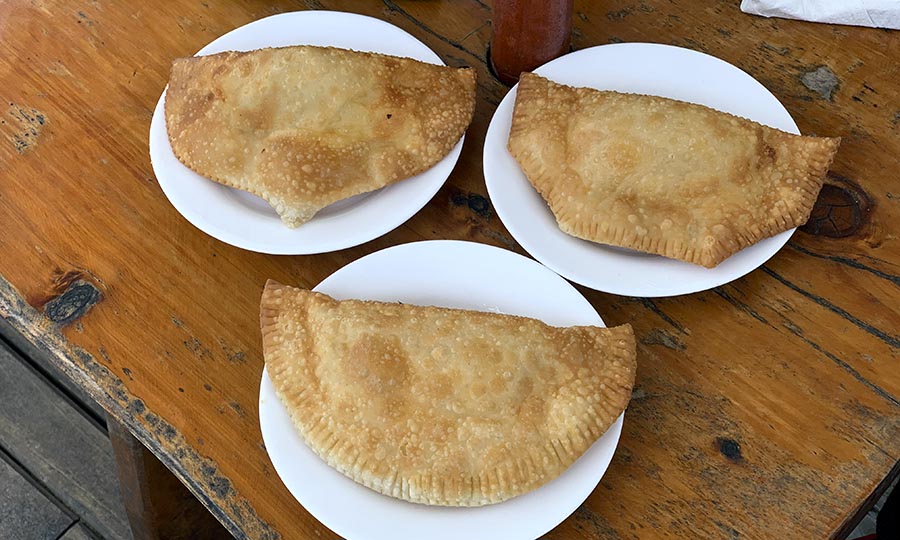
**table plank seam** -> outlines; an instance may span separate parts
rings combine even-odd
[[[6,347],[21,361],[23,365],[30,369],[34,375],[43,382],[55,390],[72,408],[80,414],[102,433],[106,435],[106,424],[105,419],[99,416],[93,411],[82,405],[81,400],[62,384],[59,383],[45,368],[34,361],[13,342],[0,335],[0,344]]]
[[[900,286],[900,276],[887,273],[861,263],[857,260],[839,256],[819,254],[792,242],[787,245],[793,249],[803,254],[817,258],[834,262],[855,269],[862,270],[894,284]]]
[[[432,36],[453,47],[479,60],[482,64],[487,65],[487,57],[478,55],[461,44],[436,32],[420,21],[411,16],[408,12],[403,9],[391,0],[383,0],[383,3],[391,13],[397,13],[418,27]]]
[[[859,319],[843,309],[833,304],[824,298],[809,292],[791,282],[768,267],[764,265],[760,269],[784,285],[819,305],[838,315],[857,326],[861,329],[883,341],[891,347],[900,352],[900,339],[889,335],[883,331]]]
[[[849,364],[821,346],[803,335],[802,331],[793,325],[785,324],[787,330],[817,351],[823,354],[865,386],[895,406],[900,407],[900,401],[889,393],[864,377]]]
[[[80,516],[54,494],[52,490],[36,477],[13,455],[8,450],[0,440],[0,459],[7,464],[14,470],[39,492],[69,517],[77,522]]]

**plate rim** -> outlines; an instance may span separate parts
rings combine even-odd
[[[166,153],[173,153],[169,142],[164,112],[165,95],[168,89],[167,83],[154,107],[148,132],[148,152],[154,177],[169,202],[183,219],[205,234],[229,245],[253,252],[277,255],[305,255],[327,253],[357,246],[381,237],[406,223],[427,205],[449,179],[458,163],[465,140],[465,132],[446,155],[431,167],[418,175],[406,178],[365,194],[366,198],[389,195],[399,189],[411,190],[409,187],[397,187],[407,182],[417,182],[417,188],[402,196],[395,196],[395,204],[373,201],[369,204],[381,204],[384,208],[373,208],[368,211],[379,213],[378,220],[362,223],[350,233],[337,238],[317,235],[310,244],[310,238],[296,242],[291,240],[277,241],[261,238],[259,234],[242,234],[227,230],[214,220],[209,219],[208,211],[197,210],[210,203],[193,204],[179,197],[177,183],[165,177],[179,176],[188,172],[208,182],[213,181],[196,173],[175,158],[172,162]],[[389,32],[394,32],[416,46],[420,46],[432,56],[429,63],[447,66],[442,57],[423,41],[404,29],[385,20],[367,15],[335,10],[303,10],[275,14],[258,19],[232,29],[213,39],[196,52],[194,56],[213,54],[217,43],[248,31],[258,31],[257,27],[272,24],[272,20],[332,18],[361,21],[368,25],[376,25]],[[159,175],[159,167],[171,168],[179,165],[187,170]],[[440,173],[434,178],[425,177],[437,167],[446,167],[446,175]],[[302,30],[294,41],[303,41]],[[237,189],[219,185],[214,187],[232,190]],[[278,226],[285,227],[276,216]],[[368,49],[362,52],[381,52]],[[407,202],[398,206],[396,201]]]
[[[605,322],[594,307],[577,288],[556,273],[531,258],[501,247],[475,242],[460,240],[423,240],[394,245],[372,253],[348,263],[320,281],[312,290],[318,290],[323,284],[327,286],[328,280],[342,272],[346,268],[370,257],[395,256],[396,252],[408,251],[412,254],[421,249],[434,249],[447,251],[444,246],[451,245],[457,249],[472,250],[483,250],[481,254],[489,251],[496,255],[508,258],[529,267],[529,270],[539,272],[548,279],[554,281],[560,286],[571,290],[575,297],[598,326],[606,327]],[[269,449],[271,441],[267,441],[265,434],[270,422],[264,421],[265,410],[273,406],[283,408],[273,390],[270,395],[264,393],[264,387],[273,385],[264,365],[261,375],[259,401],[259,420],[267,455],[277,475],[296,501],[304,510],[321,523],[343,537],[358,539],[357,535],[348,536],[348,533],[357,533],[358,529],[349,529],[343,525],[325,521],[300,501],[293,488],[286,483],[278,465],[272,459]],[[607,435],[611,436],[612,447],[595,481],[591,483],[590,489],[583,499],[579,498],[576,504],[557,520],[552,519],[542,525],[542,530],[534,532],[533,538],[538,538],[551,530],[564,521],[597,490],[599,483],[608,471],[619,445],[622,432],[625,412],[624,410],[607,430],[598,440]],[[490,540],[522,539],[526,536],[499,537],[494,530]],[[454,511],[478,510],[504,504],[504,502],[484,507],[464,508],[450,508]],[[401,500],[393,501],[405,506],[412,504]],[[405,538],[400,532],[393,534],[394,538]],[[328,464],[321,460],[321,467],[331,468]],[[264,401],[274,397],[271,404]],[[301,444],[303,444],[302,437],[297,434]],[[376,494],[380,496],[390,499],[387,495]],[[592,450],[588,449],[585,454]],[[598,448],[598,452],[603,450]]]
[[[593,276],[581,269],[573,270],[552,256],[548,257],[541,247],[541,241],[534,239],[532,235],[522,233],[518,223],[522,218],[510,218],[504,203],[495,203],[505,199],[500,186],[508,183],[494,177],[495,168],[500,171],[499,177],[508,172],[502,165],[494,165],[504,156],[495,156],[488,151],[488,143],[499,136],[503,141],[502,151],[508,153],[505,142],[508,138],[508,132],[495,134],[512,116],[512,106],[518,87],[518,83],[511,87],[495,110],[489,123],[482,152],[482,167],[488,194],[501,221],[519,245],[539,262],[569,280],[598,291],[623,296],[646,298],[662,298],[702,292],[729,283],[747,275],[760,267],[781,251],[796,231],[796,227],[764,239],[746,248],[751,248],[763,243],[766,248],[765,253],[749,261],[738,271],[712,279],[707,280],[699,287],[671,287],[661,290],[651,286],[630,284],[626,288],[615,284],[615,280]],[[595,54],[598,49],[643,49],[642,54],[651,54],[655,50],[663,50],[688,57],[699,57],[725,68],[753,83],[776,105],[791,129],[785,130],[800,135],[799,128],[784,104],[763,84],[747,72],[725,60],[704,52],[668,44],[644,42],[626,42],[596,45],[573,51],[548,62],[532,71],[538,74],[554,79],[552,75],[545,75],[541,72],[548,68],[553,69],[554,62]],[[702,267],[652,254],[640,254],[646,257],[659,258],[665,263],[675,262],[693,267],[700,272],[708,270]],[[723,263],[740,254],[739,252],[726,259]],[[534,189],[522,175],[529,189]],[[577,84],[582,87],[597,87],[591,85]],[[516,162],[517,173],[521,173],[521,169]]]

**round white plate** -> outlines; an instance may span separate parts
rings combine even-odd
[[[483,169],[490,199],[503,223],[519,244],[540,262],[570,280],[598,290],[627,296],[650,297],[671,296],[702,291],[734,280],[752,271],[773,256],[791,237],[793,229],[762,241],[739,252],[712,269],[658,256],[582,240],[561,232],[547,204],[528,181],[506,148],[516,93],[514,86],[497,108],[489,127],[484,145]],[[717,58],[687,49],[657,44],[627,43],[598,46],[570,53],[538,68],[535,73],[566,85],[661,96],[704,105],[798,135],[798,128],[785,108],[767,89],[745,72]]]
[[[534,540],[567,518],[591,493],[608,467],[622,430],[622,417],[562,476],[536,490],[503,503],[475,508],[434,507],[409,503],[374,492],[334,470],[312,452],[296,432],[287,413],[275,395],[271,381],[264,370],[260,393],[260,424],[265,445],[277,473],[291,493],[314,517],[348,540]],[[534,317],[556,326],[604,325],[595,310],[569,283],[539,264],[515,253],[486,245],[458,241],[429,241],[400,245],[368,255],[340,269],[313,289],[340,299],[353,298],[491,311]]]
[[[188,221],[211,236],[235,246],[259,252],[277,254],[313,254],[348,248],[379,237],[405,222],[431,199],[447,178],[455,165],[463,144],[462,138],[445,158],[427,171],[376,191],[343,200],[321,210],[313,219],[296,229],[290,229],[283,225],[274,210],[261,198],[216,183],[191,171],[174,156],[166,133],[163,91],[153,115],[150,130],[150,155],[154,172],[162,189],[173,205]],[[413,58],[421,61],[444,65],[438,55],[417,39],[403,30],[378,19],[349,13],[322,11],[305,11],[281,14],[255,21],[225,34],[200,50],[196,55],[206,55],[229,50],[245,51],[262,48],[304,44],[337,47]]]

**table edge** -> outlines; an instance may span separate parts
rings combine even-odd
[[[250,503],[236,492],[230,479],[221,473],[214,460],[202,456],[175,427],[154,413],[147,410],[142,400],[131,393],[122,380],[85,350],[69,342],[57,325],[45,317],[27,302],[13,285],[0,274],[0,314],[14,330],[37,349],[46,354],[57,368],[101,406],[106,413],[123,425],[166,466],[235,538],[257,538],[272,540],[280,538],[280,534],[260,517]],[[244,517],[240,522],[234,518],[234,513]],[[168,441],[172,448],[167,448],[163,441]],[[229,512],[228,508],[239,510]]]

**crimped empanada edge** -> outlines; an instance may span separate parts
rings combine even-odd
[[[349,446],[347,440],[337,441],[337,435],[327,430],[327,420],[323,418],[302,422],[290,411],[292,423],[311,449],[332,467],[353,480],[377,492],[414,503],[447,506],[480,506],[501,502],[533,490],[555,478],[575,462],[598,438],[604,434],[627,405],[633,387],[635,368],[635,340],[630,324],[607,329],[590,327],[588,331],[596,333],[612,345],[604,352],[611,356],[603,362],[620,362],[631,377],[620,389],[614,407],[616,414],[601,409],[602,395],[594,394],[597,398],[592,409],[583,409],[579,425],[586,431],[548,442],[545,447],[532,449],[526,457],[473,477],[461,476],[457,479],[439,478],[432,475],[419,475],[409,478],[400,476],[395,469],[389,476],[376,475],[370,467],[349,467],[337,457],[349,453],[358,455],[360,451]],[[269,280],[266,284],[261,302],[261,324],[267,364],[271,370],[284,369],[283,359],[276,353],[278,315],[284,294],[309,294],[310,299],[319,293],[297,289]],[[300,407],[287,407],[299,413],[310,394],[303,392],[287,396],[275,385],[276,393],[283,403],[294,402]],[[556,328],[558,332],[581,332],[585,327]],[[613,420],[609,423],[598,423],[599,414],[608,413]]]
[[[260,302],[260,326],[262,338],[264,358],[268,358],[270,354],[274,354],[274,333],[277,332],[277,321],[281,300],[281,293],[286,286],[273,280],[269,279],[264,286]]]
[[[251,188],[248,182],[234,181],[219,175],[198,170],[188,151],[181,146],[172,135],[173,118],[170,103],[177,101],[185,102],[186,98],[169,83],[164,100],[164,113],[167,137],[176,159],[195,173],[223,185],[250,193],[263,199],[272,206],[287,227],[296,228],[313,218],[318,211],[331,204],[359,194],[374,191],[420,174],[430,169],[446,157],[463,136],[471,124],[474,114],[476,99],[476,71],[470,67],[454,67],[427,63],[410,58],[406,59],[437,68],[452,70],[454,80],[461,84],[466,97],[462,102],[465,106],[464,114],[465,120],[454,126],[454,135],[446,140],[436,140],[429,138],[429,142],[439,146],[436,155],[420,166],[412,169],[410,174],[395,174],[366,191],[361,192],[347,189],[333,197],[324,198],[313,204],[299,204],[295,202],[288,202],[274,197],[267,191]],[[198,57],[187,57],[175,59],[170,70],[170,80],[172,82],[176,64],[181,61],[191,61],[199,58],[220,60],[243,56],[253,52],[224,51],[220,53]],[[401,58],[373,52],[351,51],[355,53],[374,58]],[[346,50],[334,47],[306,46],[340,52]],[[292,48],[296,46],[262,48],[258,50],[271,50]]]
[[[546,172],[539,162],[526,149],[518,150],[515,141],[521,133],[525,133],[530,111],[520,105],[520,96],[524,95],[529,99],[531,93],[540,94],[539,89],[520,83],[513,111],[513,117],[507,147],[530,183],[548,204],[560,229],[567,234],[589,241],[616,246],[675,259],[709,268],[713,268],[735,253],[760,241],[801,225],[807,221],[840,143],[840,138],[803,136],[782,132],[793,137],[802,137],[808,142],[813,142],[833,148],[825,148],[826,159],[808,164],[811,174],[797,180],[803,182],[795,190],[802,195],[795,208],[773,209],[780,212],[743,235],[736,235],[728,239],[734,247],[730,248],[721,240],[708,247],[698,245],[704,240],[699,238],[692,242],[635,235],[631,228],[615,227],[593,215],[588,221],[577,221],[569,218],[565,211],[567,194],[554,189],[559,182],[559,178]],[[599,92],[609,92],[595,89],[568,86],[533,74],[528,75],[546,80],[552,85],[573,91],[588,90]],[[632,95],[699,106],[688,102],[642,94],[632,93]],[[766,127],[757,122],[725,112],[716,112],[757,126]]]

